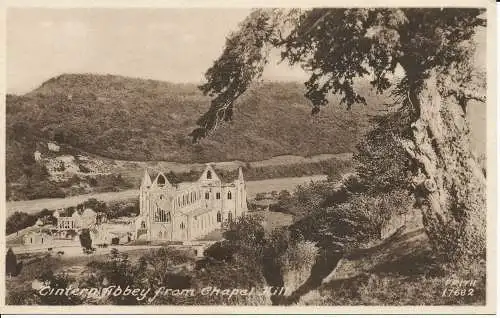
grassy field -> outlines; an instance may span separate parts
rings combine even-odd
[[[263,226],[266,232],[266,233],[270,233],[273,229],[277,228],[291,225],[293,222],[293,215],[278,212],[262,211],[256,212],[251,212],[252,215],[256,215],[263,216],[264,219]]]

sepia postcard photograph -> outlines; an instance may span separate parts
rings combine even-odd
[[[440,7],[425,0],[418,5],[392,1],[389,6],[356,5],[343,2],[318,4],[274,2],[231,6],[230,1],[167,6],[168,2],[79,5],[5,5],[2,122],[1,223],[2,271],[0,293],[3,313],[421,313],[494,313],[496,302],[496,207],[495,56],[495,3],[487,0],[449,3]]]

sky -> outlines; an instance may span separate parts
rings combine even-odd
[[[202,82],[204,73],[221,54],[226,38],[250,12],[248,8],[230,9],[174,9],[170,8],[158,9],[107,9],[99,8],[85,9],[9,8],[7,14],[7,93],[23,94],[37,87],[50,78],[65,73],[86,73],[111,74],[176,82]],[[300,68],[291,68],[285,63],[278,64],[279,59],[276,55],[266,69],[263,78],[269,80],[294,81],[304,81],[307,77]],[[484,33],[479,39],[480,43],[479,53],[484,55],[486,42]],[[485,59],[479,58],[479,63],[483,64]]]
[[[17,94],[25,93],[37,87],[50,78],[65,73],[87,73],[112,74],[177,82],[202,82],[204,73],[221,54],[224,46],[226,36],[232,31],[236,30],[239,23],[246,17],[250,10],[245,8],[233,9],[122,9],[69,9],[9,8],[7,16],[7,92]],[[277,65],[278,58],[266,71],[263,78],[273,80],[304,80],[306,75],[299,69],[292,69],[285,63]]]

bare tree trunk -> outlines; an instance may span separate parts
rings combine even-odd
[[[475,156],[471,150],[469,128],[463,108],[451,98],[443,99],[438,90],[436,74],[426,80],[416,99],[411,101],[418,110],[419,117],[412,125],[412,139],[403,141],[403,145],[415,164],[416,170],[414,181],[416,199],[422,209],[424,226],[432,245],[439,254],[451,260],[485,257],[486,243],[486,178]]]

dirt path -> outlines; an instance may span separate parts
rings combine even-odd
[[[36,213],[44,209],[54,210],[60,208],[65,208],[77,205],[91,198],[106,202],[118,201],[137,198],[139,194],[138,189],[134,189],[117,192],[112,192],[89,194],[75,196],[64,198],[55,198],[20,201],[11,201],[6,203],[7,217],[16,211],[20,211],[28,213]],[[253,181],[247,181],[247,190],[249,198],[253,198],[258,192],[265,192],[285,190],[293,191],[299,185],[313,181],[326,180],[327,175],[316,175],[312,176],[284,178],[269,179]]]

